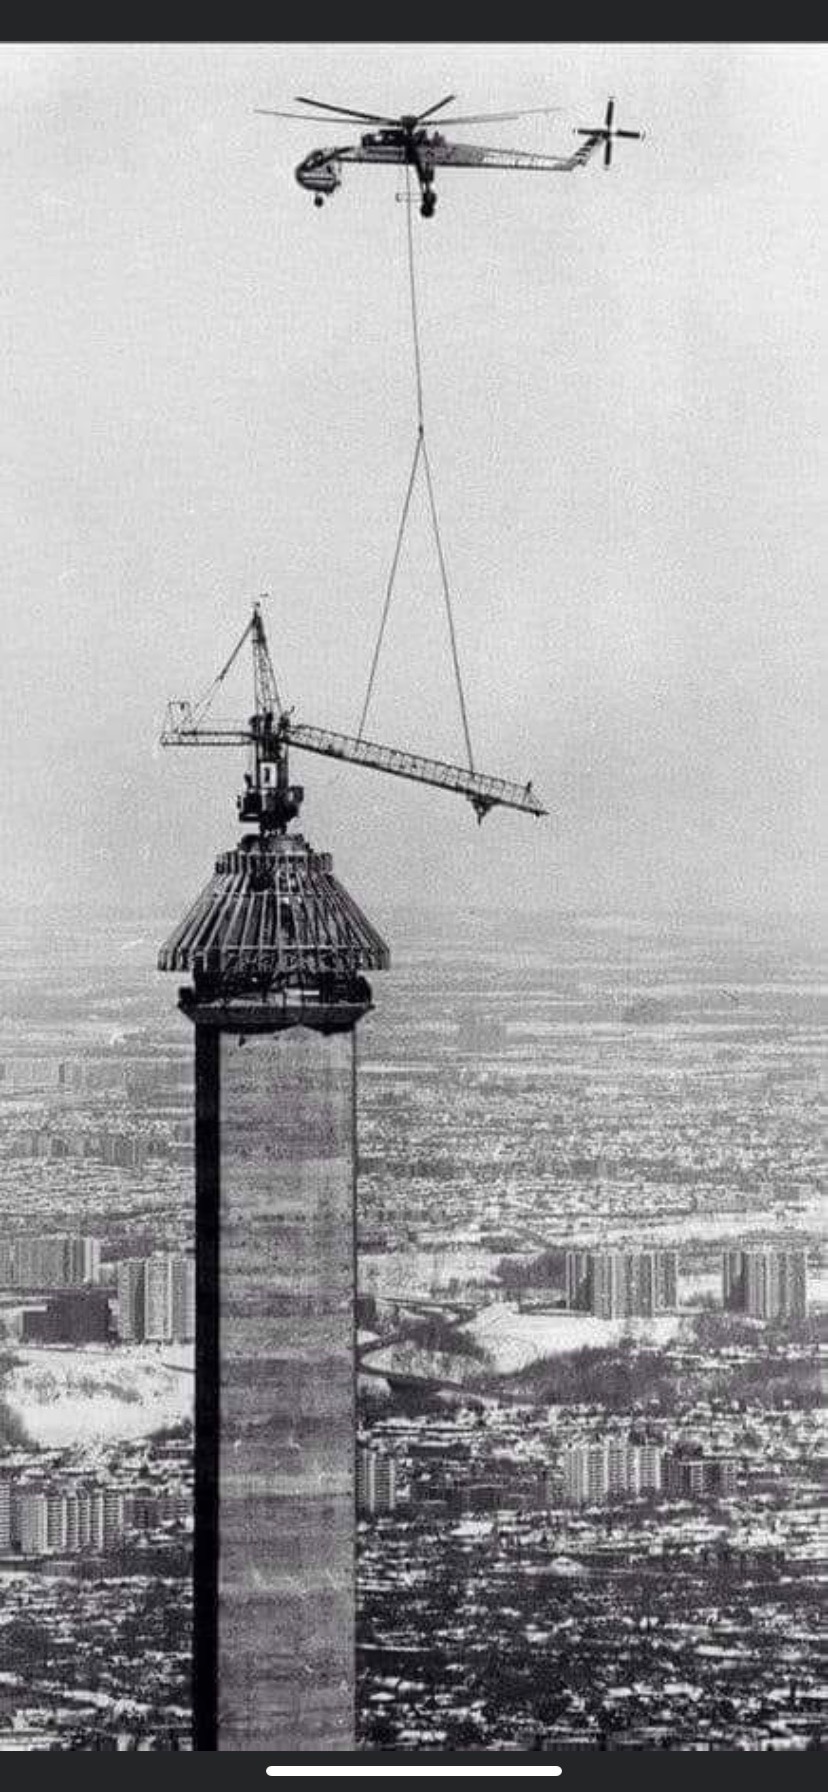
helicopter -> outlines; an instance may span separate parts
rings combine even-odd
[[[420,213],[425,219],[434,215],[437,198],[434,188],[435,169],[441,167],[516,169],[540,172],[571,172],[584,165],[603,144],[605,168],[611,166],[613,142],[616,138],[643,139],[642,131],[620,129],[614,125],[615,100],[610,97],[602,126],[576,127],[575,134],[585,139],[569,157],[451,142],[430,124],[436,114],[456,99],[450,94],[419,113],[394,118],[333,105],[300,95],[295,102],[332,116],[342,123],[358,121],[379,127],[361,137],[359,144],[315,149],[295,169],[297,182],[312,195],[317,208],[340,187],[342,163],[365,163],[403,165],[414,169],[420,188]],[[506,122],[533,115],[550,115],[563,109],[558,107],[541,107],[515,112],[443,117],[438,122],[453,129],[488,122]],[[267,108],[255,108],[256,114],[311,122],[315,114],[283,112]]]

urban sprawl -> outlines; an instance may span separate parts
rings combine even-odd
[[[800,1749],[820,1747],[825,1719],[817,1647],[824,1576],[824,1246],[820,1117],[824,1096],[821,947],[806,929],[656,926],[563,918],[486,932],[480,920],[399,921],[396,969],[375,981],[376,1006],[359,1038],[359,1735],[366,1750],[396,1749]],[[62,926],[60,948],[21,925],[0,943],[5,999],[0,1042],[0,1748],[190,1748],[194,1273],[192,1036],[153,965],[156,932],[116,919],[90,931]]]

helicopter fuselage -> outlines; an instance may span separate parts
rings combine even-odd
[[[341,182],[340,166],[342,162],[367,162],[384,165],[409,165],[415,169],[422,194],[421,209],[426,217],[433,212],[437,197],[432,192],[435,164],[446,141],[441,134],[416,127],[416,120],[399,127],[385,128],[363,135],[358,145],[320,149],[311,153],[296,169],[296,178],[299,184],[313,193],[317,206],[336,191]]]
[[[581,140],[577,149],[566,155],[493,147],[457,141],[425,126],[417,117],[407,116],[366,133],[354,144],[313,150],[295,170],[297,182],[313,194],[317,207],[340,186],[342,164],[404,165],[414,169],[421,194],[420,211],[425,218],[433,215],[436,203],[434,188],[435,169],[446,167],[483,170],[506,169],[542,173],[568,173],[583,167],[601,149],[606,167],[610,166],[614,138],[641,138],[644,133],[614,127],[614,101],[610,101],[604,123],[594,127],[577,127],[576,134]],[[476,121],[456,120],[460,124]]]

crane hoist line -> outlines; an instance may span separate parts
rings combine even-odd
[[[479,821],[494,807],[509,808],[538,817],[547,813],[528,781],[525,786],[467,768],[294,720],[293,713],[282,706],[259,601],[239,640],[206,694],[199,701],[177,700],[169,702],[160,744],[165,747],[252,747],[252,770],[248,773],[245,815],[258,820],[262,832],[282,832],[298,811],[302,793],[290,784],[288,758],[290,747],[358,765],[462,795],[472,804]],[[247,723],[212,719],[209,712],[216,694],[249,638],[252,646],[255,711]]]
[[[402,507],[368,680],[357,732],[361,738],[365,728],[374,686],[418,473],[422,470],[427,499],[427,506],[435,545],[455,683],[469,770],[475,769],[465,695],[461,671],[451,592],[437,508],[433,476],[426,437],[423,368],[412,220],[411,169],[406,167],[405,204],[407,263],[416,408],[416,429],[414,453]]]

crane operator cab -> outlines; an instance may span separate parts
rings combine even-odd
[[[286,827],[299,813],[304,796],[304,787],[288,784],[282,761],[261,759],[257,763],[256,774],[246,773],[244,779],[244,790],[236,800],[240,821],[257,824],[263,834],[284,832]]]

